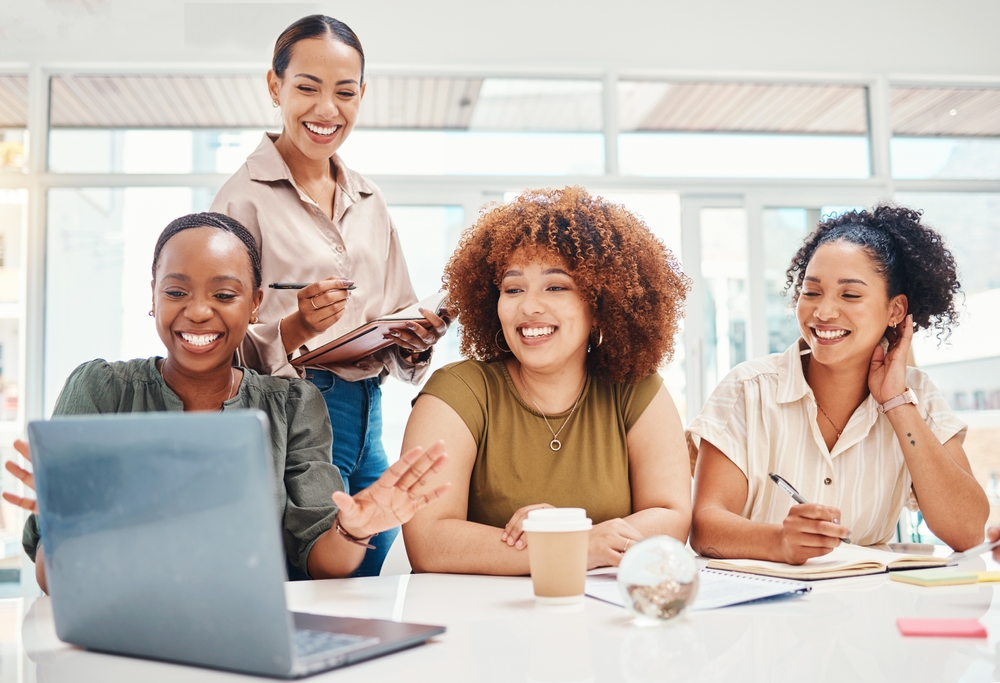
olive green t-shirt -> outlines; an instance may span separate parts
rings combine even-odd
[[[460,361],[437,370],[420,392],[438,397],[455,410],[468,427],[478,446],[469,489],[468,520],[495,527],[504,527],[516,510],[527,505],[545,503],[558,507],[583,507],[595,524],[633,513],[626,436],[662,386],[662,378],[654,373],[634,385],[610,384],[588,376],[578,407],[558,436],[563,445],[557,452],[551,449],[552,434],[538,410],[522,401],[503,362]],[[557,432],[571,411],[546,417]]]
[[[331,462],[332,430],[326,406],[317,388],[308,381],[260,375],[253,370],[243,369],[243,377],[237,395],[223,403],[223,410],[258,409],[269,417],[272,455],[285,550],[291,564],[306,573],[308,556],[319,536],[332,527],[337,509],[331,498],[333,492],[345,490],[339,471]],[[54,416],[67,415],[183,411],[183,402],[164,381],[156,365],[158,357],[120,362],[90,361],[76,368],[67,380],[54,409]],[[25,525],[22,542],[26,552],[33,560],[40,541],[36,517],[32,514]],[[204,529],[203,533],[210,538],[226,533],[225,529]]]

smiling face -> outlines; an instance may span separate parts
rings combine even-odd
[[[330,159],[353,129],[365,87],[361,84],[362,72],[361,57],[355,49],[329,37],[303,39],[293,46],[289,63],[282,79],[272,71],[268,72],[268,87],[272,98],[278,102],[281,108],[283,124],[282,139],[307,158],[313,160]]]
[[[904,294],[889,299],[884,277],[876,268],[869,254],[860,246],[844,241],[827,242],[817,248],[808,264],[796,309],[800,332],[812,351],[812,357],[820,364],[831,365],[843,362],[869,362],[876,346],[891,325],[900,323],[906,315],[908,303]]]
[[[573,361],[585,364],[589,337],[593,323],[593,317],[566,265],[560,258],[543,252],[531,255],[521,250],[513,256],[502,278],[497,309],[504,336],[510,349],[525,368],[540,371],[557,371]]]
[[[170,367],[195,375],[231,365],[234,353],[243,340],[251,317],[255,316],[262,297],[262,291],[254,288],[254,276],[245,245],[234,235],[219,229],[203,227],[183,230],[169,239],[162,249],[153,283],[153,307],[158,335],[166,346]]]

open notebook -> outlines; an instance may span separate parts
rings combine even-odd
[[[710,560],[707,566],[712,569],[763,575],[804,581],[846,577],[882,573],[890,571],[948,566],[949,559],[918,555],[904,555],[869,547],[841,544],[830,553],[821,557],[808,559],[803,565],[793,565],[777,562],[741,559],[723,560]]]
[[[800,582],[723,572],[702,568],[699,572],[699,585],[695,600],[689,609],[693,611],[707,610],[780,597],[806,593],[811,591],[811,586]],[[618,586],[616,573],[591,575],[587,577],[585,591],[587,596],[606,602],[624,607],[625,603]]]
[[[339,363],[353,362],[393,343],[391,339],[385,339],[385,335],[391,330],[400,328],[409,321],[421,324],[427,329],[430,325],[418,309],[430,310],[441,316],[446,306],[447,291],[440,291],[405,309],[368,322],[333,340],[317,348],[290,361],[292,366],[322,366]]]

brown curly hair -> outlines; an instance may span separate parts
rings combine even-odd
[[[501,326],[497,311],[501,279],[513,254],[520,248],[540,248],[563,259],[593,314],[595,329],[587,364],[593,376],[611,383],[637,383],[671,358],[690,280],[682,272],[678,260],[638,217],[619,205],[591,196],[581,187],[525,191],[513,201],[484,211],[477,222],[464,232],[457,249],[445,269],[444,282],[449,291],[450,306],[461,322],[461,352],[468,358],[488,362],[509,356],[495,342]],[[598,347],[598,334],[604,339]]]
[[[904,293],[908,300],[908,313],[913,315],[914,331],[929,328],[936,329],[939,341],[946,339],[959,320],[954,300],[961,290],[954,258],[939,234],[921,222],[922,211],[882,203],[871,210],[851,211],[819,223],[815,231],[809,235],[793,259],[786,273],[786,290],[793,289],[793,302],[797,302],[802,290],[806,268],[819,246],[828,242],[845,241],[864,248],[885,280],[888,298]]]

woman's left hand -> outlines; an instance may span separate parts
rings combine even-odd
[[[895,343],[891,344],[887,354],[880,345],[876,346],[871,359],[868,377],[869,390],[873,398],[880,404],[884,403],[906,391],[906,364],[913,335],[913,322],[910,314],[898,325],[899,329]]]
[[[419,353],[429,349],[446,334],[448,327],[448,320],[426,309],[421,308],[420,311],[431,325],[428,329],[421,324],[408,320],[403,327],[395,328],[389,333],[389,337],[396,345],[413,353]]]
[[[333,500],[339,508],[340,526],[348,533],[357,538],[366,538],[408,522],[416,512],[443,495],[449,489],[449,482],[429,491],[426,478],[429,474],[439,472],[447,461],[444,442],[440,441],[425,451],[418,447],[406,452],[369,487],[352,496],[340,491],[333,493]]]

